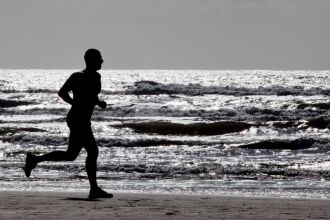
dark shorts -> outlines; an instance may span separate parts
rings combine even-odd
[[[69,144],[67,152],[73,155],[79,156],[78,155],[83,147],[86,149],[88,156],[92,156],[97,157],[98,155],[98,149],[91,127],[89,122],[89,125],[85,124],[77,124],[67,123],[70,129]]]

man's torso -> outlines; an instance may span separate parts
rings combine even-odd
[[[71,77],[72,77],[71,84],[73,96],[73,104],[68,115],[68,121],[75,124],[83,124],[88,123],[90,126],[90,120],[93,113],[94,108],[98,99],[98,95],[101,89],[100,76],[97,72],[92,73],[84,72],[79,72],[77,73],[73,73]]]

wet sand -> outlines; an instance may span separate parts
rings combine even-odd
[[[158,194],[114,194],[114,198],[110,199],[103,199],[92,201],[87,200],[87,194],[77,193],[33,192],[0,192],[0,219],[77,219],[81,220],[86,219],[184,219],[189,219],[330,219],[330,200],[292,199],[266,198],[229,197],[213,196],[164,195]]]

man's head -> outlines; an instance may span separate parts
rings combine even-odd
[[[98,70],[101,69],[101,68],[103,61],[100,51],[99,51],[96,49],[88,49],[85,53],[84,57],[86,65],[86,68],[94,70]]]

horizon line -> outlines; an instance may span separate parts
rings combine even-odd
[[[329,71],[330,69],[235,69],[186,69],[154,69],[150,68],[152,69],[101,69],[97,71]],[[68,69],[60,68],[0,68],[0,70],[71,70],[75,71],[78,70],[82,70],[85,68],[66,68]]]

